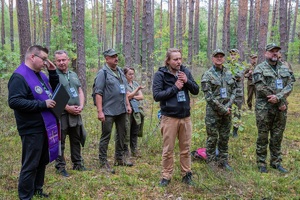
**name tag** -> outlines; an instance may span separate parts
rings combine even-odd
[[[125,94],[125,86],[126,85],[122,84],[120,86],[120,92],[121,94]]]
[[[179,91],[177,94],[177,98],[178,102],[185,102],[186,101],[186,97],[184,91]]]
[[[220,88],[220,97],[223,98],[227,98],[227,92],[226,88]]]
[[[279,89],[283,89],[283,83],[282,79],[277,79],[276,82],[276,88]]]
[[[74,98],[78,96],[77,92],[76,91],[72,86],[69,90],[70,90],[71,97]]]

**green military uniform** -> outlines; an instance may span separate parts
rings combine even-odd
[[[201,81],[202,91],[204,92],[205,98],[207,102],[206,109],[206,115],[205,119],[207,134],[206,148],[207,158],[208,162],[214,161],[216,157],[216,146],[220,152],[218,158],[221,163],[227,162],[228,158],[228,144],[231,125],[231,114],[225,114],[228,112],[228,108],[231,108],[233,102],[236,96],[236,88],[234,80],[231,72],[227,68],[223,67],[222,70],[214,66],[207,71],[203,74]]]
[[[247,83],[247,104],[249,109],[251,110],[252,108],[252,103],[253,97],[255,94],[255,86],[252,79],[253,79],[252,73],[253,73],[255,66],[250,64],[249,68],[246,69],[245,74],[245,78],[249,79],[248,80]]]
[[[287,101],[286,99],[292,90],[293,84],[293,80],[288,68],[279,61],[278,60],[275,66],[271,66],[266,60],[254,68],[253,79],[256,89],[256,105],[255,110],[256,116],[256,120],[258,131],[257,145],[256,149],[257,161],[258,167],[265,167],[266,163],[268,140],[268,135],[270,131],[270,142],[269,146],[270,150],[270,164],[273,168],[277,168],[280,164],[282,160],[281,153],[281,144],[286,123],[287,115],[287,109],[281,112],[279,109],[280,106],[285,105],[287,106]],[[268,102],[267,95],[276,95],[279,102],[275,104]]]

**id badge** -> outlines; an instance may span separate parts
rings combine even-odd
[[[177,94],[177,98],[178,102],[185,102],[186,101],[186,97],[184,91],[179,91]]]
[[[283,89],[283,83],[282,79],[277,79],[276,82],[276,89]]]
[[[120,86],[120,92],[121,94],[125,94],[125,86],[126,85],[122,84]]]
[[[227,98],[227,92],[226,88],[220,88],[220,94],[221,98]]]
[[[74,98],[78,96],[77,92],[76,91],[72,86],[69,90],[70,90],[71,97]]]

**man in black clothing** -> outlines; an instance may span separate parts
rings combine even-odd
[[[48,60],[48,49],[38,45],[35,45],[28,48],[25,57],[25,63],[23,63],[15,70],[10,79],[8,85],[8,103],[10,108],[14,110],[18,131],[22,142],[22,165],[19,177],[18,193],[20,199],[31,199],[35,195],[42,197],[48,197],[48,195],[43,192],[42,188],[44,183],[45,171],[46,165],[58,156],[58,131],[56,119],[49,109],[55,107],[56,103],[55,101],[51,99],[52,93],[59,81],[55,65]],[[41,71],[45,66],[49,73],[49,79]],[[47,139],[51,137],[51,141]]]

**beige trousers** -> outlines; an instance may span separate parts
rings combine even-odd
[[[169,180],[171,179],[173,173],[174,163],[174,151],[175,141],[177,137],[179,142],[180,158],[181,174],[183,177],[186,173],[191,171],[191,158],[190,151],[191,141],[192,129],[192,125],[190,117],[182,118],[182,119],[164,116],[162,116],[161,125],[161,131],[163,138],[162,166],[163,167],[162,174],[162,178]]]

